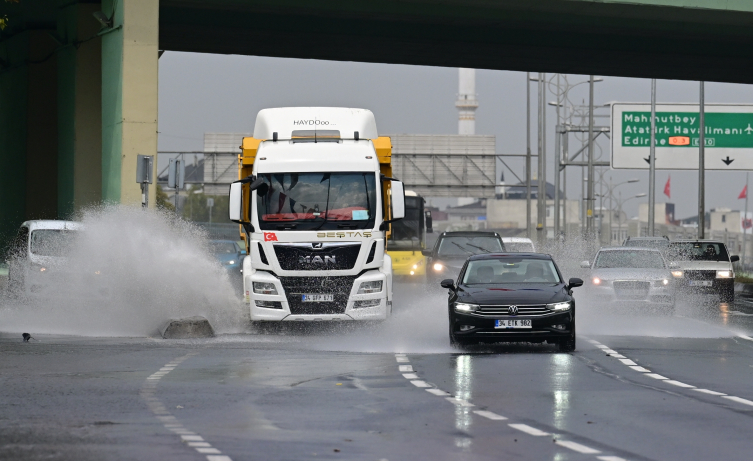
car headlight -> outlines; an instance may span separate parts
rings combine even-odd
[[[442,271],[444,267],[443,265],[439,263],[435,263],[433,266],[434,271]]]
[[[254,293],[258,294],[273,295],[277,295],[278,293],[274,284],[269,282],[253,282],[253,289]]]
[[[559,302],[561,303],[557,303],[547,304],[547,308],[550,310],[557,311],[563,311],[568,310],[572,307],[570,302]]]
[[[684,272],[681,270],[672,270],[671,273],[672,276],[676,278],[680,278],[684,277]]]
[[[593,277],[592,282],[595,285],[600,285],[602,281],[601,279],[597,277]]]
[[[726,270],[717,270],[716,273],[716,278],[731,278],[734,276],[733,275],[732,271]]]
[[[669,280],[667,279],[660,279],[662,280],[657,280],[653,281],[653,286],[660,287],[666,286],[669,284]]]
[[[231,261],[226,261],[225,264],[228,265],[232,265],[236,263],[236,261],[234,260],[229,260]]]
[[[455,303],[455,307],[454,305],[455,310],[465,312],[472,312],[477,310],[479,306],[475,304],[463,303]]]
[[[377,293],[382,291],[382,281],[380,280],[378,281],[372,281],[362,282],[358,290],[357,294],[368,294]]]

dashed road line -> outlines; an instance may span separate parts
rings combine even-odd
[[[506,420],[509,419],[503,416],[502,416],[490,411],[478,410],[476,410],[472,412],[474,413],[481,416],[491,420]]]
[[[722,398],[723,398],[740,403],[747,405],[753,406],[753,401],[734,396],[722,396]]]
[[[577,452],[583,454],[596,454],[600,453],[600,451],[584,445],[576,443],[577,442],[557,440],[556,444]]]
[[[176,368],[182,362],[200,353],[198,352],[191,352],[181,357],[177,358],[160,368],[160,370],[147,377],[144,382],[140,391],[140,395],[148,407],[159,421],[163,423],[164,427],[171,432],[179,436],[181,441],[187,444],[187,446],[206,456],[207,461],[233,461],[230,457],[222,454],[219,449],[212,447],[210,443],[205,441],[203,437],[186,428],[179,422],[175,416],[171,414],[160,400],[155,396],[157,385],[162,378],[166,376]]]
[[[508,424],[508,426],[512,428],[526,433],[533,436],[547,436],[552,434],[540,430],[531,426],[524,424]]]

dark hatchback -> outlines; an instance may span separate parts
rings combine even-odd
[[[557,344],[561,351],[573,351],[576,345],[575,306],[572,289],[583,285],[582,279],[572,278],[565,284],[559,269],[550,255],[531,253],[498,254],[471,255],[466,261],[456,282],[451,279],[442,280],[441,286],[449,290],[448,308],[450,343],[456,347],[481,342],[546,342]]]
[[[438,238],[433,249],[421,251],[423,255],[427,257],[426,275],[427,283],[431,286],[444,279],[457,277],[469,256],[479,254],[500,253],[506,251],[502,238],[498,233],[485,231],[466,231],[464,232],[443,232]]]

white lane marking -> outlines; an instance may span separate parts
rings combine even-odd
[[[195,448],[197,452],[204,454],[221,454],[221,451],[215,448],[202,448],[199,447]]]
[[[399,365],[398,368],[400,372],[414,372],[414,370],[412,366],[410,365]]]
[[[609,354],[609,356],[614,358],[621,359],[625,359],[626,357],[624,355],[620,354]]]
[[[668,383],[679,387],[688,388],[695,388],[695,386],[681,382],[674,380],[666,380],[663,382]]]
[[[176,421],[176,417],[174,416],[159,416],[156,418],[164,422],[171,421]]]
[[[450,394],[442,390],[434,388],[430,388],[432,389],[426,389],[426,391],[435,395],[440,396],[446,396],[450,395]]]
[[[525,424],[509,424],[508,426],[533,436],[546,436],[551,434],[540,430]]]
[[[409,359],[407,357],[403,356],[396,356],[396,361],[400,363],[405,363],[409,362]]]
[[[509,419],[505,417],[492,412],[491,411],[475,410],[473,413],[491,420],[506,420]]]
[[[211,447],[211,445],[207,442],[188,442],[188,446],[193,447]]]
[[[655,379],[664,380],[668,379],[668,378],[656,373],[649,373],[644,375]]]
[[[201,436],[195,435],[181,435],[181,440],[186,442],[191,441],[204,441],[204,440]]]
[[[608,348],[604,349],[601,350],[604,352],[610,355],[615,354],[619,354],[618,352]]]
[[[749,336],[745,335],[738,335],[739,338],[744,339],[749,341],[753,341],[753,338]]]
[[[209,455],[206,457],[208,461],[232,461],[232,460],[229,456],[221,455]]]
[[[696,388],[691,390],[695,391],[716,396],[723,396],[728,395],[723,393],[711,390],[705,389]]]
[[[408,381],[417,387],[422,388],[432,387],[429,384],[424,381],[420,380],[410,380],[412,381]]]
[[[418,379],[419,377],[417,374],[413,373],[404,373],[402,376],[407,379],[412,380]]]
[[[734,396],[724,396],[721,398],[723,398],[740,403],[747,405],[753,406],[753,401]]]
[[[648,373],[651,371],[643,367],[639,366],[635,365],[637,366],[630,366],[629,368],[642,373]]]
[[[628,461],[623,458],[615,456],[600,456],[596,458],[602,461]]]
[[[632,366],[638,365],[635,362],[629,359],[619,359],[619,361],[625,365]]]
[[[454,397],[447,397],[446,400],[454,404],[464,407],[474,407],[475,405],[467,401],[467,400]]]
[[[598,341],[589,339],[590,340],[586,340],[590,343],[596,345],[601,344]]]
[[[600,451],[581,444],[575,443],[577,442],[557,440],[555,443],[558,445],[583,454],[595,454],[600,453]]]

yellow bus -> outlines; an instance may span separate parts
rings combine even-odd
[[[433,232],[432,225],[431,212],[425,209],[425,199],[413,191],[405,190],[405,216],[402,220],[392,223],[392,230],[387,242],[387,252],[392,259],[393,275],[400,278],[414,279],[423,282],[426,275],[426,260],[421,251],[426,248],[426,234]]]

